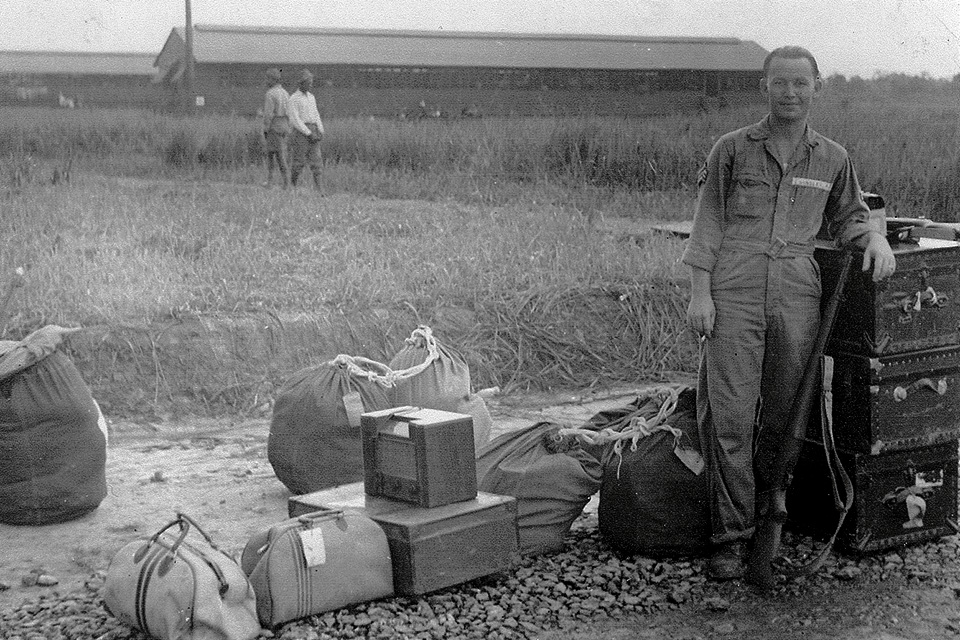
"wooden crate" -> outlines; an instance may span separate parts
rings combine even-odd
[[[354,483],[306,495],[290,497],[288,506],[291,517],[322,509],[357,509],[376,522],[386,533],[391,553],[394,576],[394,590],[399,595],[419,595],[509,569],[519,558],[516,498],[479,492],[474,499],[431,508],[420,507],[410,503],[366,494],[362,483]]]

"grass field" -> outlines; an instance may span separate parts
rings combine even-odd
[[[757,111],[722,111],[652,120],[529,119],[410,122],[347,120],[326,123],[324,197],[302,187],[293,193],[255,186],[264,178],[256,122],[224,117],[181,119],[151,113],[1,109],[0,114],[0,230],[4,237],[0,274],[24,266],[29,283],[3,329],[14,337],[47,323],[74,325],[150,323],[163,318],[261,313],[283,317],[331,310],[353,315],[411,313],[428,324],[459,317],[457,340],[471,363],[477,385],[572,386],[655,378],[696,368],[696,349],[684,328],[686,272],[677,261],[683,246],[678,239],[652,233],[625,235],[608,230],[614,218],[627,230],[643,229],[653,221],[690,219],[693,210],[695,173],[717,135],[760,117]],[[960,109],[954,104],[833,100],[819,106],[813,126],[850,149],[865,189],[883,194],[894,213],[952,220],[960,218]]]

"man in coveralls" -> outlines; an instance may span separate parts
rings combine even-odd
[[[819,269],[813,257],[814,240],[822,226],[838,246],[852,244],[864,250],[863,267],[877,281],[892,275],[896,260],[885,237],[868,226],[868,210],[846,149],[813,131],[806,123],[813,100],[823,88],[815,58],[805,49],[789,45],[772,51],[765,59],[761,91],[767,97],[769,112],[762,121],[722,136],[713,147],[699,176],[699,196],[691,237],[682,259],[691,269],[691,299],[688,309],[688,325],[701,336],[703,345],[697,399],[701,440],[709,485],[712,555],[707,565],[708,575],[718,580],[742,577],[747,543],[754,534],[756,497],[773,484],[772,466],[779,444],[784,440],[788,414],[819,326],[821,287]]]

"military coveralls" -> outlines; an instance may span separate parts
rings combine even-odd
[[[711,291],[716,311],[713,333],[702,350],[698,391],[698,419],[710,490],[712,544],[748,539],[753,535],[756,495],[773,484],[772,465],[785,434],[788,415],[819,326],[821,286],[819,268],[813,257],[813,242],[821,229],[840,246],[868,233],[868,211],[846,149],[808,128],[785,167],[778,162],[766,119],[722,136],[711,151],[700,175],[700,190],[692,234],[682,259],[685,264],[711,272]]]

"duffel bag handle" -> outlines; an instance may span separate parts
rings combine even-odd
[[[181,512],[177,512],[175,519],[163,527],[148,540],[146,544],[137,551],[134,556],[134,563],[140,563],[148,552],[150,547],[158,542],[160,536],[175,525],[180,525],[180,533],[172,545],[167,550],[167,554],[160,563],[157,569],[158,576],[164,576],[169,570],[176,556],[177,551],[184,541],[191,527],[195,528],[213,549],[220,553],[225,553],[218,548],[210,537],[192,518]],[[219,582],[219,592],[222,598],[229,588],[229,584],[221,568],[207,557],[201,556],[204,561],[210,568]]]
[[[171,551],[175,552],[176,548],[178,548],[185,536],[190,521],[183,519],[179,513],[176,518],[164,526],[148,539],[146,543],[135,553],[133,559],[135,563],[141,562],[148,552],[150,547],[156,544],[162,534],[174,526],[179,524],[181,531],[180,535],[172,547]]]

